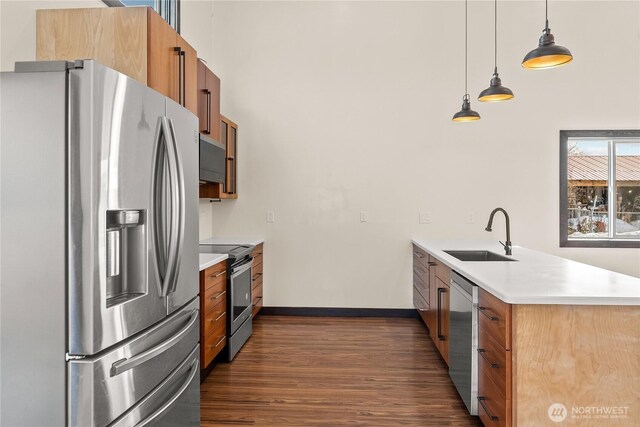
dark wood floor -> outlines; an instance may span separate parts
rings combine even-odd
[[[424,325],[417,319],[387,318],[342,318],[259,316],[254,321],[254,334],[231,364],[218,364],[201,386],[201,414],[202,426],[224,425],[303,426],[405,425],[422,426],[482,426],[478,419],[469,415],[449,378],[447,369],[427,335]]]

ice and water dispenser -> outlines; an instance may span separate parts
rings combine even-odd
[[[142,209],[128,209],[124,210],[108,210],[106,214],[106,245],[107,307],[122,303],[147,293],[146,269],[146,240],[145,235],[146,211]]]

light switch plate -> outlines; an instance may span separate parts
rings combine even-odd
[[[270,210],[267,210],[266,213],[266,221],[272,223],[276,222],[275,221],[275,215],[274,211]]]
[[[367,222],[368,220],[368,212],[366,211],[361,211],[360,214],[360,221],[363,222]]]
[[[432,221],[432,215],[430,211],[422,211],[424,212],[419,212],[419,223],[422,224],[430,224]]]
[[[475,224],[476,220],[475,219],[475,213],[472,211],[471,211],[467,213],[467,223],[470,224]]]

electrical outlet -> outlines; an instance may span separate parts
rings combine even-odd
[[[367,222],[368,220],[368,212],[366,211],[361,211],[360,214],[360,221],[363,222]]]
[[[422,224],[430,224],[432,221],[432,215],[430,211],[425,211],[427,212],[419,212],[419,223]]]
[[[275,222],[275,215],[274,211],[270,210],[267,210],[266,213],[266,221],[271,223]]]
[[[475,224],[476,220],[475,219],[475,213],[472,211],[471,211],[467,213],[467,223],[470,224]]]

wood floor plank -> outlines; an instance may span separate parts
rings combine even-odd
[[[469,416],[448,375],[448,370],[428,336],[427,330],[419,320],[402,318],[376,318],[261,316],[254,321],[253,335],[231,363],[217,365],[201,386],[201,426],[236,425],[282,426],[482,426],[478,418]]]

